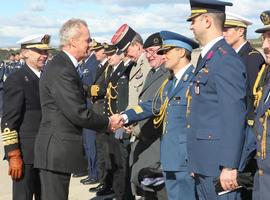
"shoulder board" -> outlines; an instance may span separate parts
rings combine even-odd
[[[227,53],[228,52],[221,47],[218,48],[219,52],[223,55],[226,55]]]
[[[261,54],[256,50],[254,50],[248,53],[250,54],[247,55],[257,54]]]

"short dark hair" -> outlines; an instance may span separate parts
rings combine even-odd
[[[216,26],[221,28],[222,31],[225,23],[226,15],[225,13],[207,13],[211,15],[214,20],[214,22]]]

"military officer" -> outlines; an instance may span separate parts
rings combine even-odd
[[[145,199],[160,199],[165,200],[167,197],[166,190],[163,183],[157,187],[146,186],[142,185],[139,181],[139,174],[142,169],[148,167],[152,169],[157,170],[157,172],[161,172],[160,161],[160,137],[162,133],[162,128],[155,129],[153,123],[153,118],[151,118],[146,120],[139,122],[140,129],[141,131],[137,139],[134,144],[135,145],[133,155],[130,156],[133,158],[133,163],[131,171],[131,181],[133,188],[133,193],[139,195],[144,196]],[[164,66],[165,59],[164,55],[158,55],[157,53],[160,48],[162,44],[162,39],[159,32],[150,35],[145,41],[143,47],[146,53],[146,57],[152,69],[148,73],[143,87],[139,97],[139,101],[141,102],[153,99],[159,88],[165,79],[169,77],[169,72]]]
[[[270,165],[269,148],[270,144],[269,139],[269,117],[270,101],[269,97],[270,87],[269,81],[270,77],[269,75],[270,57],[270,10],[262,12],[260,17],[264,25],[265,26],[255,31],[262,34],[262,46],[266,59],[267,64],[263,66],[260,72],[256,81],[255,86],[257,90],[255,93],[255,104],[256,108],[255,113],[255,131],[257,139],[257,158],[258,170],[255,175],[254,185],[253,190],[253,200],[263,200],[268,199],[270,194],[269,190],[270,176]]]
[[[41,69],[44,65],[47,58],[47,51],[49,48],[49,35],[36,35],[27,37],[19,41],[21,45],[22,53],[24,54],[26,63],[23,67],[12,74],[8,77],[4,84],[3,107],[3,116],[1,124],[3,143],[4,143],[5,155],[9,163],[9,174],[13,181],[13,200],[32,200],[34,195],[36,199],[40,199],[40,183],[38,170],[33,168],[34,154],[34,145],[41,118],[41,110],[39,96],[39,80],[41,73]]]
[[[188,163],[190,172],[194,173],[194,176],[199,199],[236,199],[237,194],[234,192],[218,196],[215,189],[213,180],[218,177],[221,185],[224,190],[234,190],[238,185],[236,178],[240,162],[245,130],[246,120],[246,69],[240,58],[232,48],[226,42],[222,36],[223,27],[225,19],[225,6],[230,6],[233,4],[227,2],[212,0],[190,0],[191,10],[191,16],[187,19],[192,22],[190,28],[193,32],[195,37],[199,42],[202,47],[200,58],[198,62],[192,84],[189,89],[188,96],[189,101],[187,111],[188,121],[187,126],[188,130],[187,139],[187,146],[189,161]]]
[[[118,29],[112,38],[112,43],[116,45],[120,50],[124,52],[127,57],[131,59],[131,61],[135,62],[135,65],[131,67],[129,77],[129,95],[128,106],[130,107],[138,104],[139,99],[139,95],[143,87],[145,80],[146,76],[150,69],[151,69],[147,60],[145,52],[143,48],[143,41],[141,36],[127,24],[124,24]],[[139,134],[140,130],[138,125],[133,128],[132,135],[133,133],[132,141],[135,141],[135,136]]]
[[[119,200],[132,199],[130,187],[128,168],[128,151],[126,147],[126,143],[129,138],[123,130],[119,130],[114,134],[116,135],[108,134],[109,153],[109,157],[111,161],[111,167],[108,171],[107,175],[104,189],[96,193],[98,196],[105,193],[112,188],[115,194],[116,199]],[[123,52],[118,50],[115,45],[105,44],[104,47],[104,54],[106,54],[108,58],[108,62],[112,68],[111,72],[108,75],[107,94],[106,92],[104,111],[106,116],[110,116],[115,113],[118,113],[126,109],[128,102],[128,68],[124,64],[123,60],[124,56]]]
[[[165,67],[172,72],[172,76],[164,81],[153,100],[143,102],[124,112],[122,116],[124,121],[129,124],[154,116],[156,117],[153,122],[156,127],[163,125],[163,133],[161,141],[161,163],[164,174],[167,193],[170,200],[195,199],[195,184],[187,169],[186,132],[186,112],[187,104],[186,93],[189,83],[193,76],[194,68],[190,63],[192,49],[197,48],[199,45],[192,40],[176,33],[165,31],[161,31],[160,34],[164,41],[159,53],[165,54]]]
[[[223,32],[224,37],[228,44],[230,44],[237,53],[242,59],[246,67],[247,75],[248,86],[247,91],[247,102],[248,114],[247,118],[248,126],[246,131],[244,148],[242,153],[243,155],[240,163],[239,170],[252,171],[253,174],[255,174],[256,168],[256,161],[254,157],[256,152],[256,141],[252,130],[254,122],[254,116],[253,87],[258,73],[265,61],[263,57],[259,51],[252,47],[246,39],[247,32],[248,26],[252,25],[252,22],[245,18],[241,16],[231,13],[226,13],[226,19]],[[252,190],[248,191],[244,190],[243,193],[243,199],[252,199]]]

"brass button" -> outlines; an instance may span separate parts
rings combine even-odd
[[[259,121],[261,122],[259,123],[264,123],[264,118],[262,117],[260,117]]]
[[[261,140],[261,135],[257,135],[257,140]]]
[[[257,156],[260,157],[261,156],[261,152],[257,152]]]
[[[264,175],[264,171],[261,169],[259,169],[258,172],[259,176],[263,176]]]
[[[188,124],[187,127],[188,128],[192,127]]]

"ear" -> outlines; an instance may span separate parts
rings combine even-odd
[[[178,48],[179,55],[181,58],[185,57],[185,49],[183,48]]]
[[[71,38],[70,41],[70,45],[73,47],[77,47],[77,39],[73,38]]]
[[[206,14],[201,17],[203,17],[202,22],[205,24],[205,28],[209,29],[212,25],[214,22],[213,23],[213,18],[210,16]]]
[[[241,38],[242,37],[245,31],[244,28],[239,28],[238,30],[238,34]]]
[[[29,56],[29,52],[28,54],[29,50],[25,49],[22,49],[21,52],[22,55],[26,60]]]

